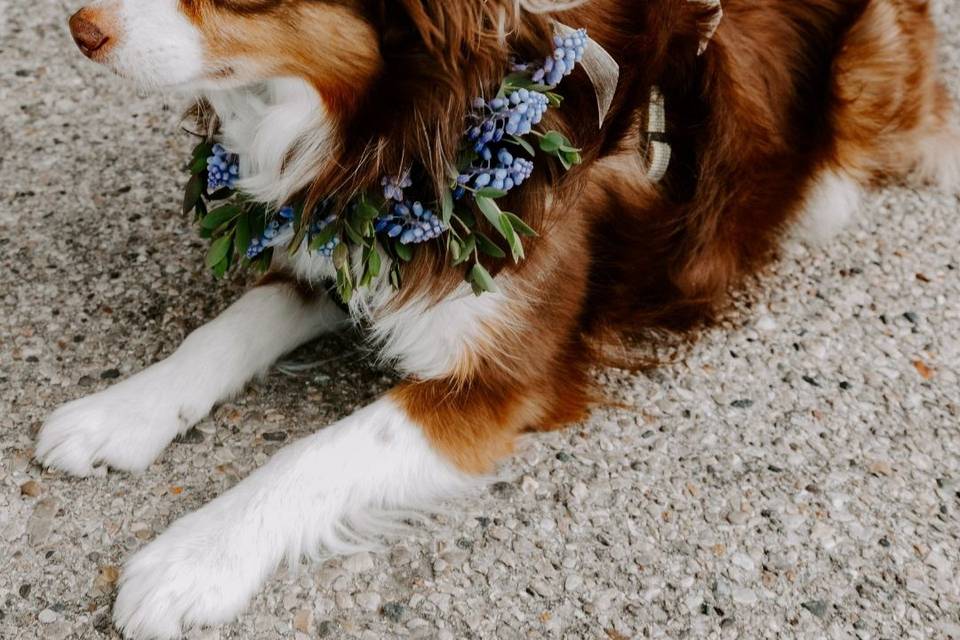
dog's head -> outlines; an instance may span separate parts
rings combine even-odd
[[[486,90],[501,77],[509,57],[506,36],[515,44],[531,29],[529,21],[517,19],[528,0],[205,0],[97,0],[71,17],[69,29],[84,55],[145,88],[180,89],[207,94],[253,87],[266,81],[293,81],[313,94],[324,123],[307,124],[326,130],[330,139],[322,145],[327,168],[346,167],[354,179],[361,156],[371,173],[399,170],[391,164],[421,162],[433,173],[450,160],[462,133],[462,116],[472,98]],[[531,41],[548,42],[542,31]],[[323,173],[323,168],[311,167],[315,176]],[[284,163],[296,149],[286,149]]]

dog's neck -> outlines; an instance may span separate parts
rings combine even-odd
[[[322,167],[325,160],[334,155],[336,140],[335,130],[319,95],[307,82],[294,78],[282,78],[268,81],[251,87],[211,92],[205,96],[219,118],[221,136],[225,146],[240,156],[242,180],[238,186],[255,200],[273,206],[279,206],[288,202],[300,191],[306,188]]]

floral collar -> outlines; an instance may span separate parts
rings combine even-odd
[[[219,278],[236,265],[251,266],[262,271],[269,267],[273,252],[284,244],[292,254],[304,249],[332,260],[337,276],[336,289],[342,301],[349,302],[356,289],[367,287],[380,275],[384,256],[390,258],[390,281],[395,288],[401,287],[401,265],[411,260],[415,247],[429,241],[443,242],[452,266],[466,269],[466,278],[477,295],[496,289],[492,276],[480,261],[481,254],[496,259],[507,259],[507,252],[480,230],[474,211],[479,212],[503,242],[516,263],[525,257],[522,237],[537,234],[516,214],[502,210],[496,201],[522,185],[533,174],[537,150],[558,159],[566,170],[581,162],[580,152],[560,132],[536,130],[548,110],[560,106],[563,98],[554,90],[581,62],[590,43],[585,30],[565,30],[554,37],[554,53],[539,64],[515,64],[492,99],[477,98],[468,117],[457,169],[439,202],[427,204],[410,199],[405,191],[413,186],[409,171],[382,178],[382,192],[363,194],[337,212],[328,200],[306,213],[302,204],[292,203],[273,211],[242,192],[238,158],[214,138],[202,141],[194,151],[184,201],[184,212],[194,211],[203,237],[211,240],[206,262]]]

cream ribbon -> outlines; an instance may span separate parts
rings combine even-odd
[[[664,178],[668,170],[672,156],[672,148],[666,139],[667,124],[665,99],[658,86],[653,86],[650,92],[646,132],[646,143],[642,151],[647,169],[648,178],[654,182],[658,182]],[[602,127],[611,107],[619,81],[620,73],[619,65],[611,55],[590,37],[581,65],[590,79],[596,93],[600,127]],[[720,0],[689,0],[703,5],[709,8],[716,8],[715,14],[702,33],[698,55],[702,55],[706,50],[722,22],[723,12]],[[560,22],[555,22],[556,32],[564,37],[576,30]]]
[[[598,127],[602,127],[611,107],[619,83],[620,67],[614,58],[601,46],[594,40],[588,37],[581,65],[593,85],[597,100],[599,119]],[[560,22],[555,22],[555,29],[558,35],[565,36],[573,34],[576,30]]]

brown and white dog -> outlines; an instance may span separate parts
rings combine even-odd
[[[173,638],[186,626],[223,623],[235,617],[281,561],[350,547],[353,533],[376,534],[388,514],[424,508],[470,489],[510,452],[520,433],[561,427],[583,417],[593,396],[589,370],[600,362],[605,338],[651,329],[686,330],[708,319],[731,286],[766,263],[790,227],[827,237],[855,213],[863,189],[880,179],[911,174],[952,187],[960,177],[960,137],[950,123],[951,105],[935,69],[935,35],[926,0],[723,0],[723,21],[703,56],[700,42],[717,17],[716,1],[680,0],[99,0],[70,18],[71,32],[85,55],[145,87],[189,90],[215,109],[226,145],[243,159],[241,188],[266,203],[280,204],[305,194],[356,193],[414,164],[440,183],[454,159],[471,99],[498,85],[513,54],[525,60],[545,53],[554,20],[583,28],[621,64],[619,87],[602,129],[590,80],[579,71],[564,83],[565,104],[549,122],[583,149],[584,163],[567,174],[541,160],[533,179],[509,197],[508,205],[539,231],[524,262],[499,268],[496,293],[475,297],[436,246],[422,249],[406,268],[401,292],[380,281],[353,298],[351,315],[367,324],[383,353],[405,373],[406,381],[372,405],[286,448],[236,487],[175,524],[126,563],[114,611],[116,624],[131,638]],[[349,319],[316,285],[332,275],[329,261],[304,252],[277,262],[271,275],[213,322],[193,333],[171,357],[102,392],[66,405],[49,418],[38,438],[37,457],[47,466],[84,476],[97,465],[140,472],[172,441],[286,352]],[[664,94],[673,162],[662,181],[650,180],[639,155],[653,86]]]

